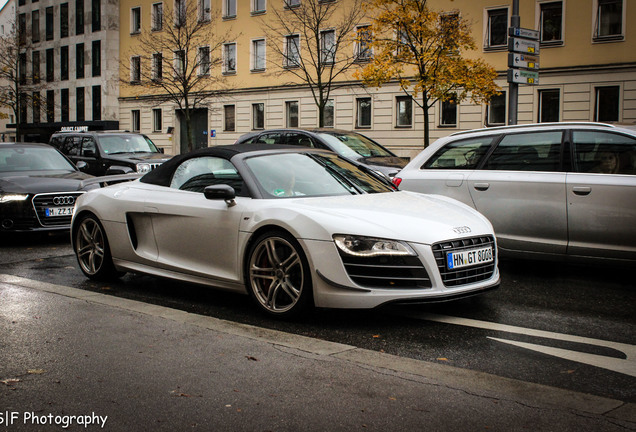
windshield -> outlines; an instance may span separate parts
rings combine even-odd
[[[388,192],[394,191],[391,187],[377,178],[334,154],[316,153],[282,153],[251,157],[245,161],[247,165],[254,175],[255,179],[263,191],[271,197],[306,197]]]
[[[320,137],[324,139],[338,154],[350,158],[358,159],[361,157],[393,157],[395,155],[372,140],[362,135],[355,133],[337,133],[319,133]]]
[[[15,147],[13,148],[0,148],[0,172],[42,171],[76,171],[75,167],[56,150],[54,148],[40,147]]]
[[[130,153],[159,153],[158,149],[150,139],[142,135],[125,135],[104,135],[99,137],[99,141],[105,154]]]

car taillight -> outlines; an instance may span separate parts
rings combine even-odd
[[[400,177],[393,177],[392,181],[393,183],[396,187],[400,187],[399,186],[402,180]]]

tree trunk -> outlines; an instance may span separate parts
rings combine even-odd
[[[429,115],[429,111],[428,98],[425,90],[422,95],[422,103],[424,118],[424,148],[427,148],[429,145],[430,136]]]

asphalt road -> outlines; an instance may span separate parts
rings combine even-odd
[[[248,297],[173,281],[129,274],[113,283],[98,283],[87,280],[79,270],[66,235],[38,237],[2,238],[0,245],[0,272],[162,305],[191,312],[346,344],[396,355],[485,372],[505,377],[636,403],[636,283],[629,269],[606,268],[599,266],[579,266],[545,262],[505,261],[501,262],[502,282],[500,289],[475,298],[438,304],[385,307],[370,311],[318,310],[296,321],[275,321],[259,313],[249,302]]]

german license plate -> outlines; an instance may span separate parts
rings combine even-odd
[[[64,216],[72,216],[73,214],[74,208],[75,207],[72,206],[68,207],[60,207],[46,208],[45,210],[45,214],[47,217]]]
[[[456,269],[492,262],[494,259],[492,246],[487,247],[447,253],[447,267],[449,270]]]

